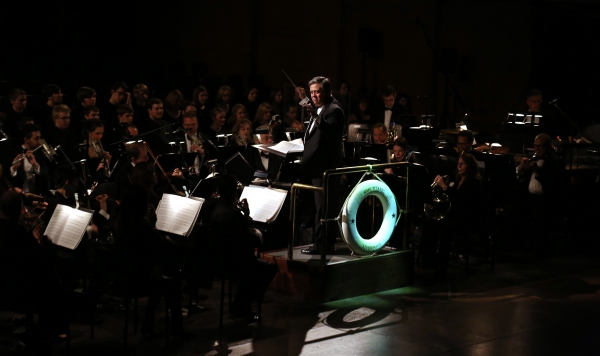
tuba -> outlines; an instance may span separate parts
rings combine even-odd
[[[448,214],[451,208],[451,204],[449,196],[447,195],[438,183],[434,182],[431,185],[433,199],[431,203],[424,203],[424,211],[428,218],[437,220],[441,220],[445,218]],[[442,177],[446,185],[448,181],[448,176],[446,175]]]

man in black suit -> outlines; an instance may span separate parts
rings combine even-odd
[[[321,187],[323,183],[322,179],[324,171],[342,166],[342,138],[345,121],[344,112],[331,95],[332,87],[328,78],[318,76],[309,81],[310,96],[314,105],[307,103],[303,105],[310,113],[311,119],[305,134],[304,143],[304,150],[301,165],[302,174],[311,180],[313,186]],[[332,218],[338,206],[338,194],[339,186],[332,177],[328,186],[329,202],[327,212],[322,211],[323,194],[319,192],[314,193],[316,210],[315,221],[315,242],[311,247],[301,251],[307,254],[319,254],[320,238],[327,238],[327,253],[333,253],[337,230],[335,222],[327,227],[328,236],[323,236],[323,231],[320,221],[322,217]],[[301,99],[305,97],[304,89],[300,87],[296,89]]]
[[[565,218],[565,195],[567,194],[568,184],[564,160],[553,151],[551,143],[551,137],[547,134],[543,133],[536,136],[534,143],[535,155],[529,158],[523,158],[520,164],[517,168],[517,172],[521,172],[519,193],[515,204],[515,219],[519,227],[518,232],[524,234],[523,239],[529,240],[538,248],[545,248],[549,239],[553,238],[559,229],[558,223]]]
[[[468,153],[473,155],[477,161],[483,162],[485,159],[485,154],[473,148],[474,136],[472,132],[467,130],[463,130],[458,133],[457,138],[456,145],[460,153]]]
[[[378,123],[382,123],[385,127],[389,127],[392,122],[393,122],[405,128],[417,125],[413,117],[406,114],[406,110],[401,105],[396,102],[396,91],[392,85],[386,85],[383,89],[382,97],[383,105],[380,105],[375,109],[373,117],[373,122]]]
[[[33,151],[41,145],[41,130],[39,126],[32,124],[27,124],[21,129],[22,137],[22,144],[12,148],[6,157],[13,159],[6,163],[4,167],[9,167],[8,171],[6,175],[13,186],[19,187],[25,192],[29,192],[44,195],[48,192],[48,182],[47,161],[40,149],[34,152]]]

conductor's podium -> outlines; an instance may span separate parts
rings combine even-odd
[[[410,250],[404,251],[393,250],[386,247],[381,250],[374,256],[364,257],[352,256],[349,248],[345,242],[337,242],[335,255],[327,255],[326,264],[322,265],[320,261],[321,255],[304,255],[300,250],[308,246],[298,246],[293,249],[293,259],[288,259],[288,249],[264,252],[260,255],[262,259],[275,263],[278,267],[279,271],[271,284],[271,289],[283,294],[293,296],[300,296],[307,300],[321,302],[326,302],[389,290],[411,285],[414,281],[414,252]]]

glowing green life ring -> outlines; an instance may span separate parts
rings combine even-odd
[[[390,238],[397,223],[400,213],[398,209],[395,196],[386,184],[378,180],[368,180],[360,183],[353,191],[348,198],[342,209],[342,221],[341,225],[343,238],[355,254],[362,255],[371,255],[383,248]],[[368,240],[361,237],[357,230],[356,223],[358,208],[360,204],[366,197],[371,195],[376,196],[381,202],[384,213],[382,225],[375,236]]]

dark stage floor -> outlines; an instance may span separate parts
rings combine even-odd
[[[598,252],[580,248],[570,251],[558,245],[554,252],[542,258],[523,252],[499,251],[495,271],[491,271],[488,263],[473,262],[470,273],[466,276],[463,268],[455,262],[451,267],[446,281],[435,281],[433,269],[417,268],[415,286],[332,302],[320,305],[269,292],[267,302],[263,304],[263,324],[250,325],[226,315],[225,324],[230,355],[537,355],[600,355],[600,261]],[[186,340],[173,342],[166,346],[164,338],[144,341],[140,334],[130,336],[127,355],[215,355],[211,345],[217,335],[220,283],[215,281],[213,289],[206,292],[209,298],[202,303],[210,309],[186,318],[185,330],[192,334]],[[72,323],[72,329],[83,335],[72,339],[71,355],[110,355],[122,353],[124,311],[103,310],[104,324],[96,327],[95,340],[90,340],[89,326]],[[0,355],[28,354],[21,349],[14,350],[12,314],[2,313]],[[53,349],[55,355],[67,355],[65,344],[54,344]],[[157,330],[163,330],[164,320],[159,314]],[[142,300],[139,316],[143,313],[145,300]],[[354,283],[350,276],[347,283]]]

